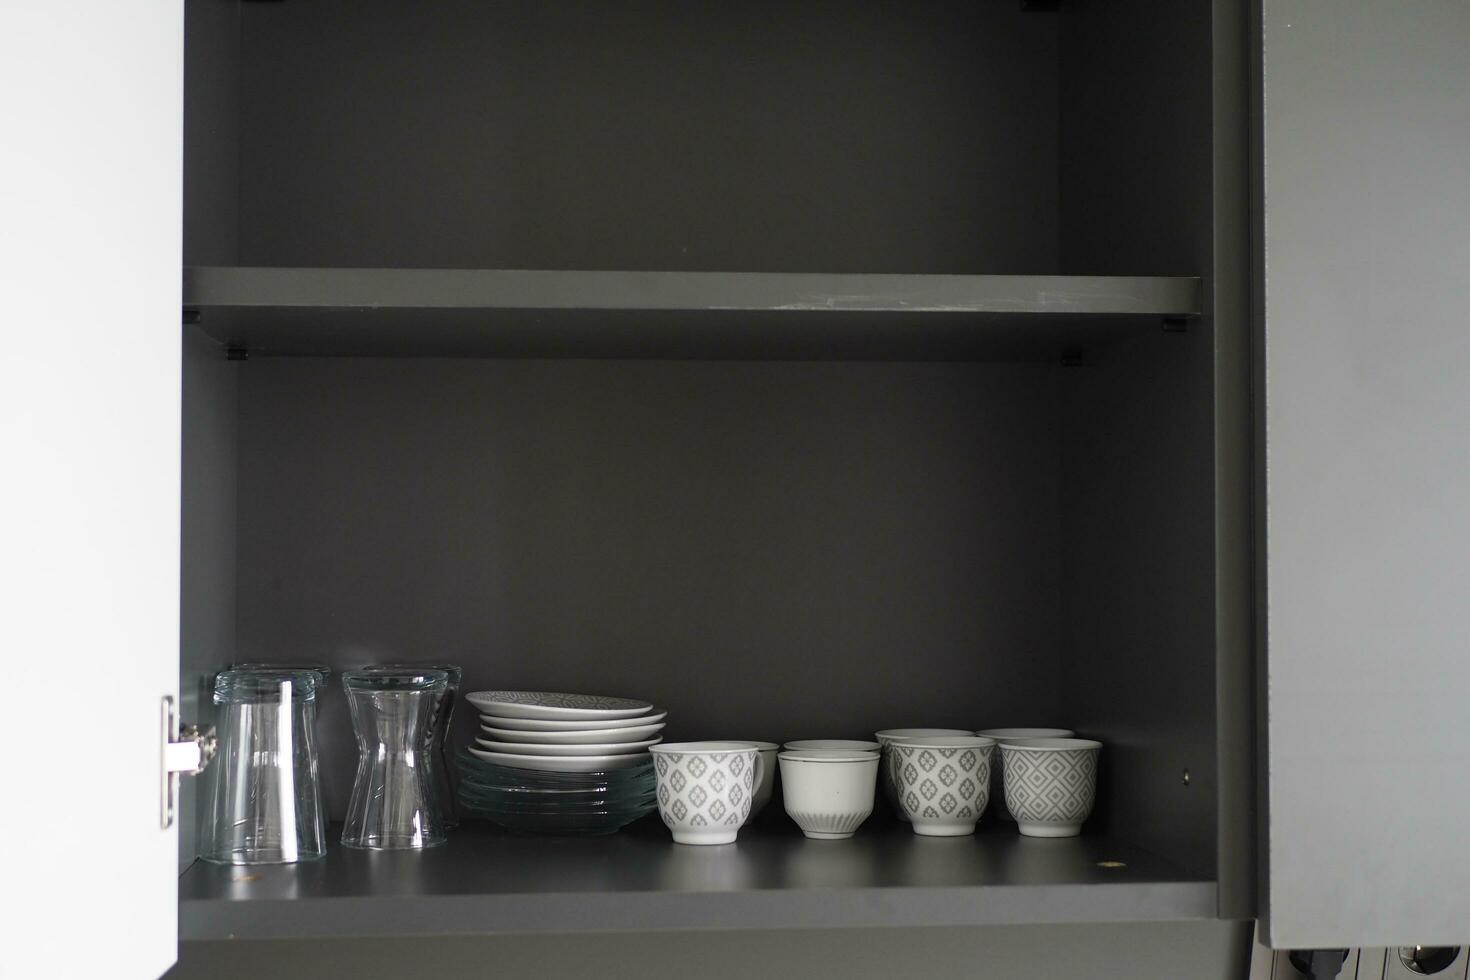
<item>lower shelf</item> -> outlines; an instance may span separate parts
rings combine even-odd
[[[898,825],[867,828],[848,841],[807,841],[790,825],[771,820],[745,831],[736,845],[716,847],[675,846],[655,816],[605,838],[547,838],[510,835],[480,824],[463,825],[444,846],[423,852],[363,852],[332,846],[325,860],[299,866],[225,867],[196,862],[180,880],[180,937],[185,940],[699,929],[747,929],[1150,921],[1216,918],[1216,884],[1108,836],[1033,841],[1004,826],[963,838],[920,838]]]

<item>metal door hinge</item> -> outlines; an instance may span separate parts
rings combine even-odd
[[[180,775],[194,775],[202,772],[215,754],[217,742],[214,727],[201,729],[193,724],[180,726],[175,699],[172,695],[164,695],[161,700],[162,743],[161,764],[161,826],[166,830],[172,826],[175,819]]]

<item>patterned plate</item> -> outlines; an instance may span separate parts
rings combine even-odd
[[[504,743],[551,745],[578,745],[619,744],[643,741],[657,737],[664,727],[663,723],[658,723],[620,728],[603,728],[587,731],[553,732],[531,732],[493,727],[482,722],[481,731],[484,737]]]
[[[502,742],[481,737],[475,739],[476,746],[490,752],[555,757],[580,758],[590,756],[610,756],[646,752],[649,747],[661,741],[659,737],[633,742],[597,744],[577,744],[567,745]]]
[[[483,713],[505,718],[520,718],[562,720],[581,720],[626,718],[647,715],[653,707],[650,702],[634,699],[593,695],[547,692],[509,691],[482,691],[467,694],[464,698]]]
[[[587,720],[557,720],[503,717],[490,712],[480,714],[481,725],[497,729],[524,732],[577,732],[638,727],[663,722],[668,712],[661,708],[655,708],[646,714],[624,718],[598,718]]]

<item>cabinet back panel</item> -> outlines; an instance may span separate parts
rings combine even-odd
[[[1057,265],[1057,15],[1023,12],[1015,0],[738,3],[643,0],[625,3],[449,0],[426,6],[379,0],[243,5],[240,224],[242,264],[689,270],[1045,273]]]
[[[465,686],[575,690],[645,696],[670,709],[669,738],[842,736],[908,724],[964,727],[1064,721],[1057,691],[1059,627],[1059,368],[1039,365],[274,359],[248,362],[240,372],[239,645],[242,658],[322,658],[336,666],[399,658],[450,658],[466,666]],[[329,800],[340,813],[354,751],[335,689],[321,719]]]

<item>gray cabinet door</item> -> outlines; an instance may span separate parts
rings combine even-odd
[[[1263,758],[1267,793],[1265,914],[1272,946],[1366,946],[1470,942],[1470,3],[1465,0],[1265,0],[1262,37],[1264,386],[1266,707]]]

